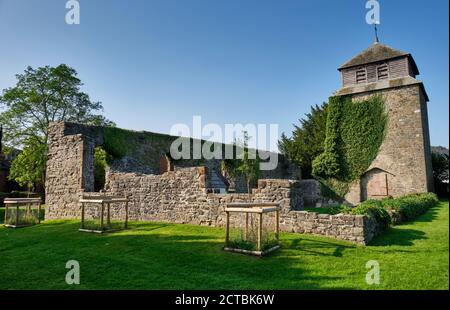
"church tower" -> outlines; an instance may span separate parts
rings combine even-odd
[[[353,101],[363,100],[378,93],[383,97],[388,120],[386,131],[386,135],[376,158],[362,177],[352,185],[350,191],[345,198],[349,203],[356,204],[364,200],[381,198],[391,196],[396,197],[412,193],[433,191],[433,182],[427,108],[428,97],[423,84],[415,78],[420,73],[411,54],[390,47],[377,42],[338,68],[341,74],[342,82],[342,88],[337,91],[336,95],[350,95]]]

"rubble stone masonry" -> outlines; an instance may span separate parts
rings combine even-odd
[[[169,171],[162,174],[150,174],[119,171],[110,166],[106,172],[106,181],[105,188],[108,194],[126,195],[130,199],[129,208],[129,220],[198,224],[196,225],[225,226],[225,214],[224,209],[227,203],[236,202],[246,202],[250,199],[246,193],[218,194],[207,193],[207,167],[198,167],[175,167],[173,171]],[[49,156],[47,167],[46,194],[46,219],[80,218],[81,212],[79,201],[82,195],[93,191],[93,155],[95,144],[101,140],[85,130],[68,131],[64,124],[59,123],[51,125]],[[251,202],[276,202],[281,204],[280,227],[282,231],[323,235],[366,245],[378,232],[377,223],[365,216],[357,215],[322,215],[312,212],[303,211],[302,181],[282,179],[264,179],[258,181],[258,186],[252,190]],[[119,205],[111,205],[111,214],[113,219],[123,219],[124,207]],[[97,208],[88,208],[86,216],[98,212]]]
[[[421,83],[406,85],[378,90],[351,94],[353,101],[360,101],[376,94],[381,95],[385,103],[385,108],[388,118],[386,134],[377,156],[363,176],[351,185],[351,189],[345,198],[348,203],[355,205],[367,199],[380,198],[389,196],[398,197],[409,194],[433,191],[433,182],[431,162],[431,153],[427,111],[427,105]]]

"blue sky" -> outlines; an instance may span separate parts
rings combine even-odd
[[[93,99],[103,103],[106,116],[122,128],[168,133],[174,123],[192,124],[192,115],[201,115],[204,123],[278,123],[281,131],[291,134],[292,124],[309,111],[311,105],[321,103],[340,87],[340,78],[337,67],[373,43],[373,29],[365,23],[365,0],[272,0],[120,0],[81,0],[81,24],[69,26],[65,22],[65,0],[0,0],[0,90],[14,85],[15,75],[30,65],[34,67],[65,63],[76,69],[85,85],[84,89]],[[430,98],[429,117],[432,145],[448,146],[449,116],[449,33],[448,0],[381,0],[380,42],[413,53],[421,74],[418,78],[423,81]]]

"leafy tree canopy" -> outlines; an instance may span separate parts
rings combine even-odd
[[[16,181],[20,186],[25,186],[29,189],[31,189],[37,184],[43,184],[44,180],[44,173],[46,157],[47,148],[45,144],[30,143],[26,145],[23,149],[13,161],[10,170],[9,178]]]
[[[310,113],[306,114],[304,118],[299,121],[301,125],[295,126],[291,139],[283,134],[279,144],[280,151],[302,168],[302,175],[306,178],[314,177],[324,184],[324,188],[328,188],[330,193],[325,195],[332,197],[342,197],[348,190],[349,183],[361,176],[376,156],[383,140],[387,119],[384,110],[384,103],[382,98],[378,96],[373,96],[361,102],[353,102],[346,96],[334,96],[320,106],[313,106]]]
[[[316,105],[311,107],[311,113],[306,114],[304,118],[299,120],[300,125],[294,125],[294,130],[290,139],[283,132],[279,145],[279,150],[293,162],[302,168],[302,175],[307,178],[311,177],[312,167],[312,161],[319,155],[324,152],[324,143],[326,135],[327,113],[328,102],[321,105]]]
[[[449,176],[449,159],[448,155],[441,153],[436,152],[432,152],[432,157],[433,175],[435,180],[439,182],[442,182],[448,180]]]
[[[29,66],[22,74],[16,75],[17,82],[15,86],[5,89],[0,97],[0,106],[3,110],[0,114],[0,122],[3,126],[4,140],[7,145],[24,148],[22,154],[15,159],[12,164],[10,178],[20,183],[35,184],[38,180],[42,181],[45,167],[47,149],[48,127],[50,122],[61,121],[67,121],[93,125],[115,125],[96,112],[103,111],[102,103],[91,101],[89,96],[81,90],[82,84],[75,70],[64,64],[54,67],[46,66],[35,69]],[[26,172],[22,164],[26,162],[30,170]]]

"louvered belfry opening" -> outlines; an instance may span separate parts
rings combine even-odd
[[[366,83],[367,81],[367,73],[365,68],[361,68],[356,71],[356,82],[357,84]]]
[[[389,77],[389,69],[388,64],[385,63],[380,65],[377,68],[377,74],[378,80],[382,80],[390,78]]]

